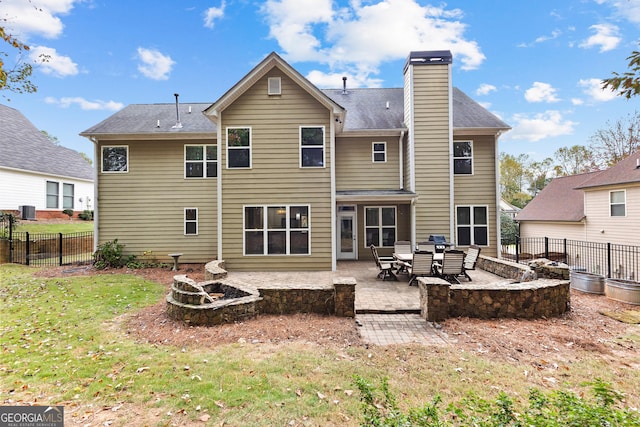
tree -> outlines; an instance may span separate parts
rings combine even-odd
[[[528,170],[530,182],[529,192],[535,197],[551,180],[553,177],[551,176],[554,169],[553,164],[553,159],[549,158],[546,158],[541,161],[535,161],[530,164]]]
[[[55,136],[50,134],[45,130],[41,130],[41,132],[43,135],[49,139],[49,141],[55,145],[60,145],[60,143],[59,139]]]
[[[556,176],[565,176],[578,174],[598,170],[598,168],[592,150],[580,145],[575,145],[570,147],[563,147],[555,151],[554,156],[553,156],[556,162],[554,169]]]
[[[501,153],[499,159],[500,165],[500,177],[501,197],[508,201],[516,194],[522,192],[524,186],[527,181],[527,166],[530,162],[529,156],[526,154],[521,154],[517,157],[511,154]]]
[[[628,66],[628,71],[621,74],[613,71],[613,77],[603,80],[603,89],[609,89],[613,91],[617,91],[619,96],[623,96],[629,99],[633,96],[640,94],[640,51],[633,51],[631,55],[626,59],[629,61]]]
[[[30,50],[29,46],[19,40],[10,34],[7,34],[4,27],[0,25],[0,36],[2,43],[18,51],[18,59],[12,68],[7,68],[3,58],[8,58],[10,53],[0,50],[0,90],[6,90],[18,93],[31,93],[36,92],[37,88],[29,79],[32,75],[33,69],[32,65],[28,63],[22,62],[22,55],[26,52]]]
[[[614,165],[639,149],[640,149],[640,115],[637,111],[632,114],[628,114],[625,118],[620,119],[614,123],[607,122],[608,128],[598,130],[595,134],[590,137],[590,149],[594,154],[594,158],[599,165],[603,167],[608,167]]]

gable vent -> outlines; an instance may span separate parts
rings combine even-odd
[[[279,77],[272,77],[268,78],[268,95],[281,95],[281,78]]]

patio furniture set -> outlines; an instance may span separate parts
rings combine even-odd
[[[432,241],[418,243],[414,252],[410,241],[397,241],[394,245],[393,257],[379,256],[377,249],[374,244],[370,246],[374,259],[379,270],[377,277],[382,280],[398,280],[397,274],[407,274],[409,278],[409,285],[416,285],[418,277],[427,277],[431,276],[440,277],[449,282],[460,284],[459,277],[465,277],[468,281],[472,280],[467,271],[474,270],[481,249],[476,245],[470,246],[466,253],[462,251],[451,249],[447,250],[443,245],[440,251]]]

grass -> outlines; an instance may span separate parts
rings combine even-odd
[[[86,221],[68,220],[70,221],[52,223],[32,221],[20,221],[14,230],[17,232],[42,233],[62,233],[64,234],[90,231],[94,231],[94,221]]]
[[[445,403],[456,402],[473,392],[487,400],[495,399],[502,390],[525,401],[529,387],[563,388],[580,391],[596,375],[627,394],[631,405],[639,405],[640,370],[604,360],[600,354],[581,352],[571,361],[554,361],[558,367],[539,370],[515,361],[507,362],[460,351],[454,346],[441,347],[407,346],[331,348],[299,343],[280,345],[243,343],[207,348],[196,343],[186,348],[136,342],[128,334],[123,318],[140,308],[160,301],[166,293],[166,287],[131,275],[105,275],[47,279],[34,277],[32,268],[4,264],[0,268],[0,390],[3,402],[57,404],[72,408],[84,405],[131,406],[137,410],[119,414],[113,426],[135,425],[150,414],[157,414],[153,422],[163,426],[180,416],[184,425],[206,415],[210,425],[290,425],[356,426],[362,422],[360,397],[354,383],[354,374],[377,383],[385,376],[401,407],[419,407],[439,394]],[[176,323],[176,333],[189,333],[189,329]]]

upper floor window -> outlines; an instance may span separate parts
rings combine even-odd
[[[58,209],[59,189],[59,182],[47,181],[46,184],[46,208]]]
[[[366,246],[373,245],[377,247],[393,247],[396,240],[396,231],[397,227],[396,222],[396,207],[392,206],[388,207],[365,207],[365,224]]]
[[[251,128],[247,127],[230,128],[227,128],[227,168],[251,168]]]
[[[386,162],[387,158],[386,146],[386,142],[373,142],[372,145],[372,161],[375,162]]]
[[[457,206],[456,211],[457,241],[457,246],[468,246],[473,244],[485,246],[488,245],[488,206]]]
[[[244,211],[244,255],[310,255],[310,223],[309,219],[310,209],[308,205],[302,205],[294,206],[283,205],[279,206],[245,206]]]
[[[610,216],[626,216],[626,190],[620,190],[618,191],[610,191],[609,195],[610,197]]]
[[[74,184],[64,183],[63,186],[63,206],[62,204],[63,209],[74,209]]]
[[[324,126],[319,126],[317,127],[300,127],[300,167],[324,167]]]
[[[185,145],[185,178],[211,178],[217,176],[217,146],[213,145]]]
[[[473,172],[472,141],[453,141],[453,152],[454,174],[466,174],[470,175],[474,173]]]
[[[102,173],[123,173],[128,172],[128,146],[102,146]]]
[[[198,208],[184,208],[184,235],[198,235]]]

